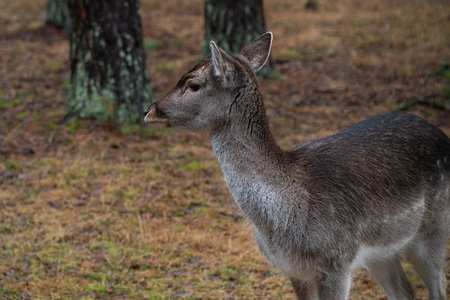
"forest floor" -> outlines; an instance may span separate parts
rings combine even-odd
[[[269,265],[257,249],[251,228],[237,208],[229,193],[206,134],[125,125],[116,127],[111,124],[76,119],[61,125],[67,104],[69,80],[69,46],[67,33],[45,27],[46,0],[0,0],[0,166],[0,299],[295,299],[288,280]],[[309,140],[334,133],[370,116],[403,108],[428,120],[450,135],[450,7],[447,1],[399,0],[359,1],[318,1],[324,5],[319,12],[304,11],[302,0],[264,0],[267,28],[274,33],[273,56],[278,73],[275,79],[261,82],[271,128],[278,142],[286,149]],[[203,38],[203,0],[178,1],[141,0],[148,69],[158,99],[175,84],[179,77],[199,60]],[[362,268],[354,274],[350,299],[386,299],[385,294]],[[405,268],[417,291],[417,299],[426,299],[425,287],[405,261]],[[446,275],[450,273],[448,248]]]

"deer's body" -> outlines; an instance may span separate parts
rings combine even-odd
[[[239,56],[230,56],[212,44],[212,58],[205,59],[192,69],[164,99],[152,106],[146,117],[147,122],[167,122],[180,128],[209,130],[214,152],[218,159],[230,191],[239,207],[254,226],[257,242],[261,251],[271,263],[289,277],[299,299],[346,299],[350,288],[351,270],[363,265],[383,287],[390,299],[414,299],[414,292],[399,262],[399,252],[405,252],[428,287],[430,299],[445,300],[445,277],[442,271],[450,225],[450,140],[442,131],[420,118],[406,114],[388,114],[371,118],[334,135],[308,142],[289,151],[282,151],[271,135],[258,82],[253,72],[263,66],[270,52],[271,34],[266,34],[245,48]]]

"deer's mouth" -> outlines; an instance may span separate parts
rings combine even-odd
[[[144,112],[145,117],[144,118],[145,123],[148,123],[152,125],[169,125],[169,120],[166,114],[159,109],[158,110],[157,102],[153,104]]]

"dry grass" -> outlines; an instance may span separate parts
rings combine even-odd
[[[250,227],[233,203],[205,134],[124,126],[115,130],[110,124],[76,120],[66,125],[60,125],[67,101],[68,69],[68,44],[66,35],[44,27],[46,0],[0,1],[0,195],[0,299],[163,299],[172,298],[205,299],[294,299],[287,280],[270,267],[256,248]],[[335,132],[371,115],[390,111],[404,101],[419,97],[449,104],[450,77],[440,65],[450,61],[449,45],[450,37],[449,6],[438,1],[356,1],[344,0],[324,3],[319,13],[303,11],[303,2],[294,0],[265,0],[265,9],[269,28],[275,35],[273,55],[280,75],[278,80],[262,82],[266,103],[273,130],[282,146],[288,148],[307,140]],[[157,97],[161,97],[199,57],[203,34],[202,1],[173,1],[141,0],[149,69]],[[385,299],[384,292],[361,270],[354,274],[351,299]],[[411,111],[429,120],[450,134],[450,113],[430,106],[414,106]],[[406,264],[421,299],[426,299],[423,285]]]

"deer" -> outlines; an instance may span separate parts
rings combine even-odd
[[[309,141],[286,151],[279,147],[270,130],[259,82],[255,73],[265,65],[271,52],[273,34],[268,32],[246,45],[237,56],[226,52],[210,41],[211,56],[203,59],[183,76],[172,90],[145,110],[145,122],[154,126],[170,126],[184,130],[207,132],[229,190],[237,205],[253,227],[258,247],[267,260],[284,275],[288,277],[298,299],[347,299],[350,292],[352,271],[362,266],[384,290],[389,299],[415,299],[415,292],[401,264],[403,257],[407,258],[427,287],[429,299],[446,300],[446,279],[443,271],[450,228],[450,139],[443,131],[418,116],[404,113],[388,113],[372,117],[335,134]]]

